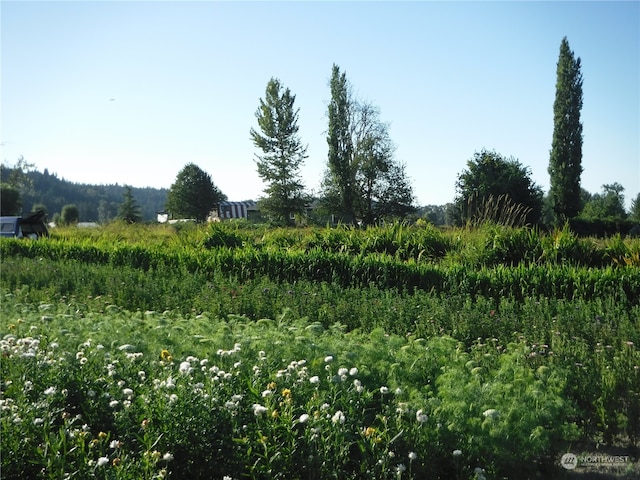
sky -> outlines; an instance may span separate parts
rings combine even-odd
[[[576,57],[581,57],[583,80],[583,189],[601,193],[603,184],[621,183],[628,203],[640,192],[640,2],[458,1],[367,2],[123,1],[4,1],[0,2],[1,50],[0,160],[7,165],[24,160],[71,182],[169,188],[187,163],[196,163],[232,202],[260,198],[266,186],[256,172],[255,155],[259,152],[250,140],[249,129],[258,128],[255,114],[269,79],[276,78],[296,96],[300,137],[309,155],[300,171],[308,191],[317,194],[327,163],[327,106],[330,99],[329,82],[333,63],[344,72],[358,98],[377,106],[396,146],[395,159],[406,164],[418,205],[441,205],[454,200],[456,180],[474,154],[485,148],[516,159],[530,170],[532,180],[546,192],[549,187],[548,163],[551,146],[557,62],[561,40],[566,36]]]

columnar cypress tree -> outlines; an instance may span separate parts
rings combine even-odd
[[[550,175],[550,188],[549,195],[552,207],[557,219],[561,221],[574,217],[580,212],[580,177],[583,169],[581,165],[582,155],[582,124],[580,120],[580,112],[583,104],[581,62],[580,58],[575,58],[566,37],[561,42],[557,71],[556,94],[554,104],[554,130],[548,171]]]

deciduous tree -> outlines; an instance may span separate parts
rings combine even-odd
[[[267,195],[259,200],[260,210],[276,223],[290,224],[294,215],[303,213],[309,200],[300,176],[300,168],[306,157],[306,149],[298,135],[298,116],[299,110],[294,108],[295,97],[288,88],[283,88],[278,79],[272,78],[267,85],[264,99],[260,99],[260,105],[255,114],[260,131],[251,128],[250,133],[253,144],[261,150],[262,154],[256,155],[258,174],[267,185],[263,192]]]
[[[467,162],[467,169],[460,174],[456,183],[457,195],[455,201],[459,224],[477,219],[504,223],[505,219],[512,223],[524,223],[535,224],[539,222],[542,210],[543,194],[541,188],[532,181],[529,169],[523,166],[514,157],[506,158],[496,152],[483,149]],[[505,208],[511,209],[511,212],[505,212]]]
[[[196,165],[192,163],[188,163],[178,174],[168,193],[166,207],[173,218],[190,218],[200,222],[205,221],[210,212],[221,202],[227,198],[214,184],[209,174],[202,170]]]
[[[577,215],[580,210],[580,181],[582,170],[582,125],[580,116],[583,103],[582,87],[583,81],[581,70],[581,58],[575,58],[566,37],[561,42],[559,58],[557,64],[557,73],[556,92],[554,104],[554,129],[548,171],[550,175],[550,189],[549,194],[552,208],[558,221],[562,222]]]
[[[365,224],[371,224],[385,217],[403,217],[415,210],[413,192],[404,164],[399,162],[394,158],[395,146],[389,135],[389,125],[381,121],[379,108],[368,102],[363,102],[353,98],[345,74],[340,72],[338,67],[334,65],[330,84],[332,99],[328,108],[329,126],[328,142],[329,146],[328,164],[323,183],[323,201],[328,208],[340,214],[343,220],[347,222],[361,221]]]

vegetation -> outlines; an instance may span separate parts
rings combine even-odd
[[[118,219],[123,221],[127,223],[135,223],[139,222],[143,219],[140,214],[140,208],[134,198],[132,194],[131,187],[127,186],[125,188],[124,199],[118,210]]]
[[[414,211],[413,202],[413,191],[405,172],[404,164],[397,162],[393,157],[395,147],[390,138],[387,124],[380,121],[378,108],[368,103],[359,101],[353,98],[346,75],[334,64],[330,81],[331,99],[328,108],[328,117],[329,121],[327,141],[329,147],[327,167],[323,181],[321,199],[326,210],[346,223],[361,222],[367,226],[384,219],[401,219]]]
[[[63,478],[66,473],[85,478],[315,478],[531,478],[559,476],[561,454],[616,443],[636,444],[640,438],[640,329],[640,241],[616,237],[605,240],[579,239],[566,228],[547,235],[534,229],[492,225],[447,231],[399,224],[363,229],[272,229],[230,222],[208,225],[161,226],[115,224],[91,230],[55,229],[47,241],[4,239],[0,242],[2,307],[1,336],[3,478]],[[638,473],[631,462],[625,467],[630,478]]]
[[[51,173],[45,168],[43,172],[32,170],[24,171],[31,187],[17,190],[21,203],[16,214],[20,214],[24,211],[37,211],[36,206],[44,206],[51,219],[56,214],[60,214],[64,205],[75,204],[78,208],[80,221],[104,224],[115,219],[125,191],[125,187],[121,185],[95,185],[74,183],[60,178],[55,174]],[[164,210],[167,196],[167,189],[143,188],[132,187],[131,191],[140,206],[142,220],[147,221],[155,220],[158,212]],[[6,178],[14,172],[17,167],[7,167],[3,165],[0,168],[0,178]],[[5,195],[5,184],[3,184],[0,192]],[[4,213],[5,204],[4,196],[1,205]]]
[[[254,145],[264,153],[257,156],[258,174],[267,185],[264,191],[266,197],[260,199],[259,204],[260,210],[270,219],[281,225],[294,225],[293,218],[304,213],[310,198],[304,191],[304,185],[301,181],[299,169],[306,157],[306,149],[298,136],[298,110],[294,110],[295,97],[288,88],[281,93],[280,81],[272,78],[267,85],[265,99],[260,101],[260,106],[255,115],[262,134],[252,128],[250,134]]]
[[[559,222],[563,222],[578,215],[580,208],[580,179],[582,171],[582,125],[580,117],[583,102],[582,87],[581,59],[575,57],[569,46],[568,40],[565,36],[561,43],[557,69],[556,95],[554,103],[554,127],[551,154],[548,171],[550,175],[550,197],[552,208]]]
[[[210,213],[220,202],[224,201],[228,198],[216,187],[211,179],[210,175],[192,163],[188,163],[178,174],[168,193],[166,208],[169,212],[172,218],[182,218],[193,219],[200,222],[205,221]]]
[[[541,188],[533,182],[529,169],[523,166],[515,158],[506,158],[494,151],[488,151],[483,149],[467,162],[467,169],[460,174],[456,183],[457,196],[455,202],[459,223],[481,224],[487,221],[513,225],[538,225],[541,219],[543,194]],[[508,214],[512,218],[505,218]]]

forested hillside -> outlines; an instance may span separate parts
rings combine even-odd
[[[60,213],[64,205],[75,204],[79,209],[79,221],[84,222],[97,222],[104,223],[115,218],[118,212],[118,207],[124,200],[125,185],[97,185],[73,183],[48,172],[45,167],[44,172],[34,171],[28,172],[27,176],[31,181],[32,185],[21,193],[23,212],[30,212],[35,205],[44,205],[51,219],[55,213]],[[169,189],[141,188],[132,187],[133,198],[140,208],[140,212],[144,221],[154,220],[158,211],[164,210]],[[7,178],[12,170],[3,166],[0,178]]]

